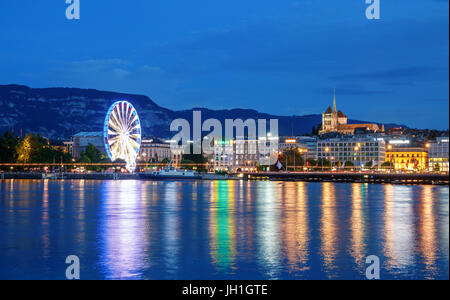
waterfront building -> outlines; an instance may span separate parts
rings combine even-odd
[[[298,151],[298,152],[304,160],[306,160],[310,157],[308,157],[309,153],[309,149],[308,145],[301,142],[299,138],[295,137],[286,137],[280,139],[279,148],[279,152],[284,153],[288,151],[293,151],[291,150]]]
[[[47,147],[55,151],[61,152],[67,154],[65,153],[69,153],[67,148],[63,141],[57,140],[51,140],[47,139],[47,145],[43,147]]]
[[[322,127],[318,134],[334,133],[332,132],[348,135],[353,135],[358,129],[362,129],[366,132],[373,132],[375,133],[384,131],[384,126],[380,126],[377,124],[348,124],[348,118],[341,110],[337,110],[336,99],[336,94],[334,94],[333,107],[328,107],[326,111],[322,115]]]
[[[445,172],[449,172],[449,137],[438,137],[435,142],[429,143],[428,163],[429,167],[429,171]]]
[[[279,152],[285,152],[286,150],[299,149],[306,159],[312,159],[317,160],[317,138],[313,137],[305,136],[298,136],[296,137],[284,137],[280,139],[279,148]]]
[[[246,140],[231,140],[215,141],[214,146],[214,167],[215,171],[226,171],[230,172],[245,171],[256,171],[258,164],[258,154],[257,147],[258,141],[254,139],[250,140],[244,139]]]
[[[297,139],[301,144],[306,146],[308,150],[307,153],[307,159],[311,159],[316,160],[317,158],[317,138],[313,137],[305,136],[300,136],[302,137],[298,137]]]
[[[341,138],[337,138],[321,140],[317,141],[317,156],[319,160],[324,159],[332,162],[336,166],[341,167],[345,165],[345,163],[349,162],[356,166],[360,166],[362,167],[368,163],[372,163],[373,166],[381,166],[385,160],[386,144],[383,139],[368,137],[363,138],[353,137],[345,137]]]
[[[278,139],[278,137],[269,137],[266,141],[267,149],[267,154],[260,152],[259,145],[262,140],[250,139],[245,139],[214,141],[214,148],[213,163],[215,171],[222,171],[235,172],[244,171],[253,172],[258,171],[258,168],[262,166],[263,168],[274,164],[273,157],[271,156],[278,156],[279,150],[278,143],[271,145],[267,141],[271,139]]]
[[[80,132],[72,137],[73,157],[77,159],[81,158],[81,154],[86,150],[86,148],[89,144],[93,144],[99,151],[106,155],[103,132]]]
[[[386,153],[386,162],[390,164],[391,168],[395,170],[407,171],[411,171],[415,170],[418,171],[422,171],[426,169],[428,164],[428,150],[426,147],[416,146],[410,146],[408,142],[405,144],[388,144],[388,149]]]
[[[66,153],[69,153],[73,158],[73,141],[65,141],[63,142],[65,149],[66,147]]]
[[[143,139],[141,142],[140,152],[139,153],[138,160],[148,162],[160,162],[166,159],[168,160],[172,160],[173,164],[177,165],[182,159],[183,151],[172,151],[171,146],[170,148],[170,143],[154,138],[150,139]]]
[[[304,144],[299,141],[297,137],[283,137],[285,138],[281,138],[279,145],[279,150],[280,152],[284,152],[288,150],[293,150],[300,149],[304,150],[305,154],[308,150],[308,149],[307,145]]]

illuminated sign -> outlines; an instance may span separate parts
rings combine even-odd
[[[395,145],[396,144],[410,144],[410,141],[408,140],[391,140],[390,143],[391,144]]]

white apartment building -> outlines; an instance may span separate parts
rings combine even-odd
[[[237,172],[241,171],[250,172],[256,172],[258,166],[267,166],[272,165],[275,163],[278,156],[278,142],[275,144],[266,143],[267,146],[266,153],[261,153],[259,147],[260,141],[255,139],[240,139],[236,140],[229,140],[215,141],[214,146],[213,164],[215,171]]]
[[[324,140],[319,140],[317,143],[317,155],[318,159],[325,159],[330,161],[336,165],[343,165],[347,162],[351,162],[356,166],[363,166],[371,161],[375,165],[379,166],[385,162],[386,147],[386,143],[383,139],[375,138],[361,138],[353,137],[351,138],[336,138]]]
[[[434,142],[430,143],[429,151],[428,156],[429,164],[428,162],[429,170],[430,171],[449,172],[449,137],[440,137]]]

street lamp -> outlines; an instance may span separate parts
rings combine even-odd
[[[356,153],[357,157],[356,160],[358,164],[358,168],[360,163],[358,160],[358,151],[360,150],[359,146],[361,144],[357,144],[359,145],[355,147],[354,149]]]
[[[326,155],[324,156],[327,156],[330,150],[327,146],[325,149],[325,150]],[[324,170],[324,159],[322,156],[322,173]]]
[[[392,172],[392,148],[393,148],[391,144],[389,144],[388,147],[388,151],[390,154],[389,153],[390,161],[389,159],[390,165],[390,172]]]
[[[426,170],[427,166],[427,162],[426,162],[425,158],[420,158],[423,163],[423,169]],[[431,144],[430,143],[426,143],[425,148],[426,146],[427,150],[428,152],[431,146]]]

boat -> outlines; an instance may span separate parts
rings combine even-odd
[[[154,180],[178,180],[182,179],[184,180],[188,179],[191,180],[195,180],[202,179],[201,175],[194,171],[186,170],[182,170],[172,167],[172,162],[169,162],[167,167],[157,171],[150,171],[138,174],[141,179]]]

